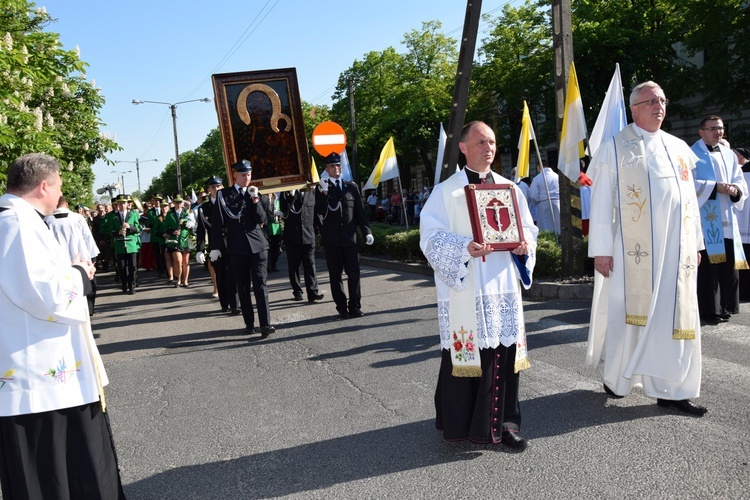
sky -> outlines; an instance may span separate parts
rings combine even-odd
[[[456,0],[382,0],[378,1],[306,0],[220,0],[216,1],[134,0],[37,0],[56,21],[46,29],[60,34],[60,41],[66,49],[80,48],[81,60],[89,64],[85,77],[100,89],[107,102],[99,113],[104,125],[100,131],[114,137],[123,150],[110,154],[109,159],[121,162],[113,166],[100,161],[94,165],[95,189],[123,178],[126,193],[139,189],[135,161],[139,161],[140,187],[143,192],[176,155],[170,107],[165,104],[132,104],[133,99],[175,103],[209,97],[211,102],[189,102],[176,106],[179,152],[194,150],[218,124],[211,79],[211,74],[289,68],[296,68],[301,100],[314,104],[329,106],[339,75],[371,51],[380,52],[391,46],[402,54],[404,35],[414,30],[421,31],[423,22],[437,20],[442,23],[442,33],[460,40],[467,2]],[[500,14],[504,4],[519,4],[517,0],[484,0],[481,13]],[[487,23],[480,23],[478,46],[486,35]],[[187,173],[183,171],[183,178],[187,186]]]

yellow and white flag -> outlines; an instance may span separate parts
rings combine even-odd
[[[518,144],[519,154],[516,169],[516,178],[512,180],[517,183],[520,178],[521,179],[529,176],[530,140],[536,140],[532,124],[528,107],[526,102],[524,99],[524,105],[522,121],[522,128]]]
[[[313,183],[318,183],[320,180],[317,168],[315,162],[314,158],[312,158],[311,169],[311,179]]]
[[[373,170],[363,190],[376,189],[379,184],[387,180],[399,177],[399,173],[393,137],[390,137],[382,150],[379,161]]]
[[[580,158],[585,155],[583,142],[587,134],[582,102],[573,61],[571,63],[567,88],[559,153],[558,169],[573,182],[577,182],[580,174]]]

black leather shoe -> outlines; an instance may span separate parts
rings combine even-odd
[[[697,404],[688,399],[680,400],[675,400],[657,399],[657,406],[670,407],[687,414],[698,416],[702,416],[709,410],[705,407]]]
[[[248,334],[252,334],[256,333],[255,328],[252,326],[245,326],[245,332]]]
[[[239,309],[233,309],[230,311],[230,315],[239,315],[243,312]]]
[[[618,395],[611,390],[606,384],[602,384],[605,392],[609,397],[617,399],[623,398],[625,396]]]
[[[351,311],[350,309],[349,315],[350,317],[355,318],[361,317],[365,314],[359,309],[352,309]]]
[[[301,294],[294,294],[293,299],[295,301],[302,301],[303,299],[303,295]]]
[[[517,451],[521,451],[525,450],[528,444],[527,440],[522,437],[516,432],[504,431],[502,433],[501,442],[508,447],[513,449]]]
[[[274,326],[270,325],[266,325],[266,326],[261,327],[261,332],[263,340],[264,339],[268,338],[271,334],[275,333],[276,330]]]
[[[339,317],[343,319],[347,319],[350,317],[348,311],[339,309],[337,308],[338,313]]]
[[[130,295],[134,295],[135,294],[135,290],[134,289],[130,289],[126,292]]]
[[[229,312],[229,308],[227,307],[223,307],[221,310],[221,312],[227,313]]]
[[[325,294],[322,292],[318,293],[316,293],[308,296],[308,302],[313,303],[316,301],[322,300],[324,298]]]

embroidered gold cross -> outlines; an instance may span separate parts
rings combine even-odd
[[[470,333],[464,329],[463,324],[458,332],[461,336],[461,340],[462,344],[465,344],[465,339],[464,337],[466,333]]]

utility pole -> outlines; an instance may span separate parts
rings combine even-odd
[[[453,98],[452,103],[445,150],[442,165],[436,167],[441,169],[440,178],[441,182],[455,172],[455,167],[458,162],[459,154],[458,144],[462,127],[465,119],[472,68],[482,4],[481,0],[467,0],[467,6],[461,43]]]
[[[353,182],[359,186],[359,178],[358,155],[357,151],[356,128],[355,116],[354,99],[354,92],[352,79],[349,79],[348,83],[348,87],[350,110],[350,123],[352,143],[352,156],[350,164]]]
[[[552,0],[552,14],[555,90],[556,127],[558,140],[561,134],[565,105],[565,97],[566,85],[570,64],[573,59],[573,49],[571,15],[571,0]],[[560,173],[559,178],[560,202],[560,240],[562,252],[562,270],[564,274],[569,276],[575,274],[574,238],[571,211],[571,200],[573,196],[579,196],[577,187],[564,175]]]

